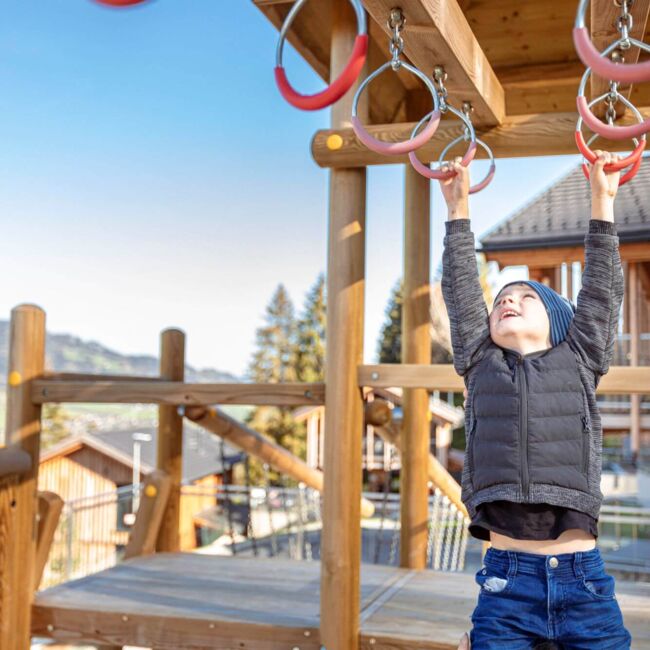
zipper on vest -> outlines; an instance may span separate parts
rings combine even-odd
[[[527,441],[528,437],[527,424],[527,387],[523,357],[520,356],[517,360],[519,371],[518,379],[520,392],[520,448],[521,468],[522,490],[525,497],[529,498],[529,478],[528,455],[528,446]]]

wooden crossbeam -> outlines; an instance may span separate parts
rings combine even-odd
[[[359,366],[358,377],[359,386],[385,388],[392,387],[415,388],[424,388],[443,391],[462,392],[465,387],[463,379],[457,375],[451,364],[433,364],[429,365],[409,364],[379,364]],[[650,373],[647,367],[636,367],[614,366],[609,371],[601,380],[597,390],[597,394],[650,394]]]
[[[493,126],[501,123],[505,115],[505,102],[503,89],[498,80],[456,0],[428,0],[425,4],[420,0],[401,0],[398,4],[407,20],[403,34],[405,46],[404,52],[413,63],[426,74],[431,74],[436,65],[443,65],[449,76],[446,84],[451,95],[459,101],[470,101],[474,108],[474,119],[479,124]],[[364,5],[374,20],[390,35],[390,30],[386,23],[391,9],[397,4],[392,0],[363,0]]]
[[[571,154],[577,153],[574,137],[576,112],[507,116],[500,126],[489,129],[477,129],[477,133],[491,148],[497,158]],[[371,151],[359,142],[351,129],[327,129],[316,132],[312,142],[312,156],[321,167],[355,167],[408,162],[407,156],[385,156]],[[444,119],[434,137],[424,146],[418,150],[418,157],[424,161],[437,160],[439,153],[446,143],[459,133],[458,122]],[[408,139],[416,123],[402,123],[371,126],[367,130],[373,136],[390,142]],[[629,141],[612,142],[604,140],[602,146],[612,151],[624,151],[630,149]],[[650,106],[644,106],[639,109],[646,118],[650,113]],[[476,158],[486,157],[483,149],[479,148]],[[328,138],[333,135],[339,135],[341,140]],[[335,140],[337,148],[329,148]]]
[[[42,379],[33,381],[31,397],[34,404],[53,403],[145,403],[173,405],[231,404],[291,406],[324,404],[325,388],[323,383],[251,384],[237,383],[188,383],[156,380],[148,381],[75,381]]]
[[[590,6],[591,14],[591,33],[594,46],[601,51],[620,35],[615,24],[620,14],[620,8],[611,0],[591,0]],[[629,12],[633,17],[633,27],[629,35],[639,40],[643,40],[650,10],[650,0],[635,0],[629,8]],[[592,75],[590,83],[591,97],[596,97],[606,92],[609,88],[609,81]],[[624,52],[625,63],[637,63],[640,53],[638,49],[634,47]],[[629,98],[632,90],[632,84],[619,86],[619,93]],[[620,101],[616,106],[617,116],[622,116],[626,110]],[[604,116],[604,106],[600,106],[595,112],[601,116]]]

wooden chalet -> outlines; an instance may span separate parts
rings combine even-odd
[[[119,488],[132,485],[134,478],[134,433],[146,433],[151,439],[139,443],[141,449],[140,482],[156,469],[157,429],[148,427],[133,430],[118,430],[92,434],[88,433],[68,437],[41,455],[39,471],[38,490],[55,492],[65,502],[72,502],[89,497],[116,493]],[[185,485],[192,485],[203,489],[182,494],[180,504],[180,546],[183,551],[197,547],[197,531],[194,516],[197,512],[215,505],[218,485],[232,484],[233,466],[242,461],[243,455],[228,445],[224,449],[226,464],[225,473],[221,460],[221,450],[215,437],[204,430],[192,427],[185,432],[183,443],[183,459],[182,480]],[[80,526],[83,532],[84,555],[111,556],[127,544],[130,527],[128,515],[132,513],[132,499],[116,500],[111,507],[87,508],[86,515],[93,526]],[[103,566],[100,558],[97,566]]]
[[[353,89],[332,106],[330,127],[315,133],[310,146],[315,163],[329,170],[326,380],[324,384],[194,384],[183,381],[185,335],[174,329],[162,333],[160,378],[51,375],[44,372],[45,312],[33,305],[18,305],[12,312],[7,400],[7,448],[0,450],[0,647],[4,650],[27,650],[32,635],[117,648],[132,645],[161,649],[226,648],[325,650],[453,650],[468,626],[478,590],[471,575],[424,571],[428,532],[429,394],[433,390],[462,392],[463,384],[450,365],[430,365],[430,182],[404,165],[404,296],[401,364],[363,365],[367,166],[407,163],[406,155],[388,158],[365,148],[350,129]],[[428,76],[437,65],[445,68],[450,103],[470,102],[477,132],[499,158],[575,153],[576,91],[583,69],[571,41],[577,3],[564,0],[362,0],[368,18],[369,54],[359,81],[389,59],[387,18],[397,3],[405,16],[404,57]],[[156,473],[146,490],[127,549],[130,560],[96,575],[35,594],[55,514],[54,497],[37,493],[41,405],[50,402],[130,402],[159,404]],[[232,437],[281,471],[304,477],[323,494],[320,563],[272,563],[276,560],[207,557],[179,552],[182,422],[186,416],[218,435]],[[403,388],[401,447],[400,567],[360,566],[363,416],[377,408],[364,404],[364,388]],[[321,475],[267,442],[218,417],[210,404],[325,405],[324,471]],[[349,0],[307,1],[288,32],[288,40],[326,83],[346,66],[358,28]],[[405,141],[432,103],[417,78],[389,70],[370,85],[357,114],[371,135],[390,141]],[[643,586],[618,581],[618,598],[636,649],[650,648],[648,592]],[[603,395],[650,395],[650,375],[644,367],[614,366],[597,387]],[[610,0],[591,0],[589,25],[596,47],[602,48],[618,34],[613,24],[620,9]],[[447,142],[459,132],[457,122],[444,118],[434,137],[417,152],[422,161],[434,161]],[[263,16],[279,29],[293,4],[293,0],[253,0]],[[634,37],[648,40],[647,22],[650,0],[636,0],[631,6]],[[621,87],[647,117],[650,113],[650,83]],[[626,262],[646,261],[643,242],[628,242]],[[606,80],[593,79],[590,91],[597,94],[608,88]],[[618,151],[629,146],[622,141],[601,146]],[[247,25],[235,25],[245,46]],[[271,78],[275,61],[271,51],[266,63]],[[636,60],[637,50],[626,52],[626,63]],[[558,265],[539,256],[539,267]],[[156,11],[159,3],[148,3],[141,11]],[[564,263],[568,251],[555,247]],[[628,266],[628,278],[641,267]]]
[[[507,219],[498,224],[480,239],[480,250],[488,262],[496,262],[500,270],[510,266],[527,266],[530,278],[547,284],[575,303],[580,286],[581,270],[584,259],[584,238],[590,216],[590,190],[579,165],[572,171],[537,196]],[[616,343],[612,365],[650,367],[650,156],[646,158],[635,180],[621,187],[617,194],[615,210],[625,282],[625,292],[621,318],[621,333]],[[650,396],[634,394],[617,399],[610,396],[601,400],[603,433],[629,434],[629,446],[633,456],[637,457],[642,446],[650,446]]]

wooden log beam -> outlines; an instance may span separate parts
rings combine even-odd
[[[229,443],[261,460],[271,466],[277,471],[305,484],[319,492],[323,492],[323,474],[320,470],[310,467],[301,459],[255,430],[249,428],[215,408],[195,407],[188,407],[185,411],[185,416],[195,423],[218,436]],[[363,517],[368,517],[375,513],[373,504],[365,499],[361,499],[361,512]]]
[[[620,36],[616,23],[621,11],[612,0],[591,0],[590,5],[591,19],[590,28],[593,44],[598,50],[602,50]],[[633,18],[633,26],[629,36],[643,41],[650,9],[650,0],[635,0],[628,9]],[[590,82],[591,98],[601,95],[609,90],[609,81],[592,75]],[[638,62],[640,52],[638,48],[633,47],[623,53],[626,64]],[[618,92],[628,98],[631,96],[632,84],[620,84]],[[622,116],[625,112],[625,107],[620,101],[616,106],[617,116]],[[604,104],[594,111],[602,117],[606,113]]]
[[[497,158],[577,154],[574,136],[576,121],[575,112],[507,116],[500,126],[489,129],[477,129],[477,135],[489,145]],[[407,156],[384,156],[369,150],[357,140],[351,128],[339,129],[329,129],[317,131],[312,141],[312,155],[318,166],[335,168],[368,165],[392,164],[409,161]],[[437,160],[441,150],[447,142],[459,133],[458,124],[453,121],[444,119],[434,137],[418,151],[418,157],[424,161]],[[373,136],[391,142],[408,139],[416,123],[371,125],[367,130]],[[629,141],[602,141],[602,147],[612,151],[624,151],[629,149]],[[646,117],[650,116],[650,106],[641,106],[640,111]],[[483,149],[479,147],[476,158],[486,158]],[[334,140],[341,145],[330,149]],[[340,136],[340,140],[328,138],[333,135]],[[628,115],[623,123],[631,123]]]
[[[145,403],[174,405],[229,404],[290,406],[323,404],[325,399],[325,389],[323,384],[317,383],[256,384],[234,383],[190,383],[142,379],[134,381],[124,380],[114,381],[110,380],[74,381],[41,379],[33,382],[31,397],[33,404],[54,403]]]
[[[335,170],[330,173],[329,189],[327,288],[327,315],[326,382],[327,386],[324,446],[324,478],[322,514],[320,592],[320,642],[328,650],[359,650],[360,608],[361,520],[363,400],[356,381],[357,367],[363,362],[366,222],[366,168],[348,168]],[[331,73],[333,77],[339,74],[346,62],[345,57],[356,35],[350,28],[351,8],[347,0],[332,0],[333,16]],[[331,126],[338,129],[349,121],[356,84],[331,110]],[[368,117],[367,96],[359,105],[359,117],[366,124]],[[368,72],[366,65],[362,76]]]
[[[0,447],[0,478],[7,476],[19,476],[30,470],[32,466],[32,459],[30,455],[21,449],[10,447]]]
[[[501,123],[505,115],[504,91],[481,48],[456,0],[401,0],[398,4],[391,0],[363,0],[363,4],[373,18],[388,34],[392,33],[386,24],[390,11],[397,4],[402,10],[407,22],[403,34],[406,55],[424,74],[431,74],[436,65],[443,65],[448,75],[446,85],[452,98],[459,104],[463,101],[470,101],[474,108],[474,119],[478,124],[493,126]]]
[[[402,323],[402,342],[401,359],[403,363],[426,364],[431,362],[430,304],[430,181],[419,174],[409,165],[405,165],[404,218],[404,297]],[[403,419],[400,482],[400,564],[402,568],[422,569],[426,568],[426,557],[429,513],[428,509],[427,464],[430,442],[429,395],[426,389],[405,389],[403,395]]]
[[[157,469],[150,473],[145,480],[134,525],[129,535],[129,540],[125,550],[124,559],[151,554],[155,552],[171,487],[171,478],[163,471]]]
[[[180,550],[180,526],[183,436],[183,419],[175,405],[158,405],[158,428],[156,466],[159,471],[164,472],[170,482],[169,492],[166,502],[156,545],[158,552],[176,552]],[[167,329],[161,333],[160,376],[163,380],[183,382],[185,362],[185,334],[177,329]]]
[[[23,650],[30,647],[31,607],[34,595],[38,500],[37,492],[41,426],[41,407],[31,401],[31,382],[43,374],[45,359],[45,313],[35,305],[19,305],[12,310],[10,324],[6,422],[6,441],[10,447],[22,450],[30,456],[31,467],[19,477],[9,491],[0,490],[5,495],[10,494],[10,499],[2,503],[0,514],[3,523],[0,535],[0,572],[0,648],[8,650]]]
[[[62,498],[53,492],[47,491],[39,492],[38,499],[38,527],[36,555],[34,577],[34,591],[38,590],[48,560],[51,547],[64,503]]]
[[[404,364],[359,365],[358,379],[359,386],[383,388],[393,387],[414,388],[424,388],[443,391],[462,392],[464,388],[464,383],[462,378],[456,374],[452,364],[436,364],[426,365]],[[597,394],[650,394],[650,373],[646,367],[613,366],[601,380],[597,389]]]

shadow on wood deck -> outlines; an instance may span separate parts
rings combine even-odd
[[[155,555],[130,560],[100,573],[37,593],[33,611],[33,635],[68,643],[130,645],[169,650],[183,648],[270,650],[319,650],[319,607],[320,563],[277,559],[227,558],[180,553]],[[361,564],[361,649],[366,650],[455,650],[460,636],[468,628],[478,589],[472,575],[432,571],[418,572],[386,566]],[[618,598],[636,650],[650,650],[650,584],[617,581]]]

